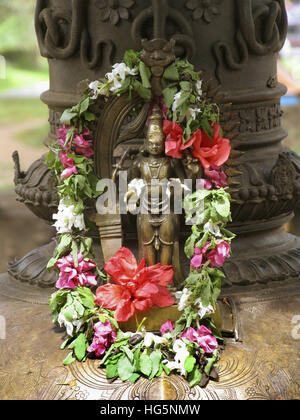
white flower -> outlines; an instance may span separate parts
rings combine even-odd
[[[199,114],[203,111],[199,108],[189,108],[186,113],[186,116],[187,120],[191,118],[194,120],[197,118],[198,114]]]
[[[89,84],[89,88],[93,91],[93,97],[92,95],[91,99],[97,99],[99,95],[103,95],[108,96],[109,94],[109,89],[107,85],[97,80],[95,81],[94,81]]]
[[[196,98],[199,100],[203,93],[202,88],[202,82],[203,84],[202,80],[200,80],[196,82],[196,86],[197,92],[199,96],[199,98]]]
[[[186,288],[184,288],[182,292],[176,292],[175,297],[178,299],[180,299],[178,305],[178,309],[179,311],[183,311],[187,305],[188,300],[192,293],[191,292],[191,291]]]
[[[71,231],[73,227],[78,229],[82,231],[86,229],[84,219],[83,213],[79,214],[75,214],[75,205],[67,205],[63,199],[61,199],[58,208],[58,213],[53,214],[52,218],[57,221],[53,225],[56,229],[58,234],[62,234],[67,233]]]
[[[204,226],[204,232],[208,232],[212,234],[213,236],[218,237],[222,237],[220,230],[220,227],[215,223],[207,222]]]
[[[148,332],[147,334],[146,332],[144,339],[144,343],[145,347],[149,348],[154,342],[154,346],[160,345],[161,344],[165,342],[165,338],[164,337],[160,337],[152,333]]]
[[[62,327],[64,326],[68,335],[71,336],[73,335],[74,328],[75,326],[75,332],[77,333],[81,327],[83,323],[83,321],[79,319],[78,321],[77,317],[78,315],[74,310],[73,319],[75,319],[71,322],[66,320],[64,313],[64,311],[61,311],[58,317],[58,322],[61,328]],[[69,308],[65,308],[65,312],[67,309]]]
[[[144,188],[146,184],[144,180],[142,179],[134,178],[128,185],[128,189],[135,189],[136,191],[137,196],[140,197],[142,193],[143,189]]]
[[[198,312],[200,319],[204,318],[206,315],[210,315],[214,313],[214,309],[212,305],[209,305],[206,307],[203,306],[201,298],[199,298],[195,301],[195,305],[198,306],[199,311]]]
[[[172,107],[172,111],[175,112],[178,106],[178,104],[182,94],[182,91],[178,92],[176,95],[175,93],[174,100]]]
[[[112,93],[113,92],[121,88],[124,81],[128,75],[132,75],[133,76],[137,74],[137,70],[135,69],[131,69],[124,63],[116,63],[113,67],[113,68],[112,72],[106,74],[105,78],[106,77],[109,83],[109,89]]]
[[[131,69],[124,63],[117,63],[112,67],[113,69],[112,73],[115,75],[120,77],[123,83],[127,75],[131,75],[133,76],[137,74],[137,70],[135,69]]]
[[[175,353],[174,361],[167,361],[166,365],[169,369],[174,370],[179,370],[181,375],[185,377],[187,373],[184,367],[184,364],[187,358],[190,354],[187,348],[185,343],[181,339],[177,339],[174,343],[173,348],[173,350]]]
[[[106,76],[110,85],[109,88],[110,91],[113,92],[121,88],[122,86],[122,84],[119,79],[115,74],[111,73],[107,73]]]

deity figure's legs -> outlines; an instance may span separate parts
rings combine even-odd
[[[148,266],[159,263],[162,265],[173,265],[175,273],[174,280],[175,285],[179,285],[181,281],[181,275],[179,255],[179,240],[178,235],[180,227],[180,219],[178,215],[171,214],[154,216],[150,214],[140,214],[137,218],[137,224],[139,248],[139,259],[145,258],[146,262]]]

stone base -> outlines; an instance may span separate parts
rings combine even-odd
[[[59,400],[74,399],[101,400],[201,400],[230,399],[234,400],[261,399],[300,399],[300,353],[299,318],[300,296],[300,279],[279,284],[273,289],[258,289],[241,293],[237,296],[226,296],[232,300],[237,322],[239,340],[228,338],[219,363],[220,369],[220,382],[210,382],[206,388],[197,387],[190,389],[187,383],[182,377],[175,375],[147,380],[142,378],[135,384],[118,381],[110,383],[106,380],[104,371],[98,368],[98,361],[89,359],[84,363],[74,363],[66,368],[61,364],[69,350],[59,350],[64,337],[62,330],[53,326],[49,309],[46,303],[45,289],[34,288],[16,291],[15,296],[11,293],[16,284],[7,274],[0,275],[0,291],[1,325],[6,327],[6,338],[0,336],[0,399]]]

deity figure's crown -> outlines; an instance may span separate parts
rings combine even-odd
[[[160,108],[157,104],[155,104],[152,111],[152,115],[149,118],[149,124],[147,132],[148,132],[148,135],[152,133],[159,132],[163,133],[163,125],[162,116]]]

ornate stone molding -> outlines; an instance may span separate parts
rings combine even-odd
[[[221,41],[216,42],[213,46],[213,50],[218,64],[217,75],[220,80],[220,68],[225,65],[229,70],[238,71],[244,69],[251,54],[262,56],[277,52],[282,48],[286,37],[287,29],[287,17],[284,0],[275,0],[268,2],[263,2],[254,8],[252,0],[235,0],[235,8],[237,15],[236,21],[237,23],[237,29],[235,37],[235,45],[231,45],[227,42]]]
[[[17,200],[24,203],[31,211],[39,217],[48,221],[52,221],[52,215],[55,211],[58,205],[58,196],[56,188],[57,182],[55,175],[53,173],[48,167],[45,162],[45,156],[43,156],[32,164],[26,173],[21,171],[20,168],[19,157],[18,152],[14,152],[13,157],[15,164],[15,176],[14,181],[15,185],[15,189],[17,196]]]

